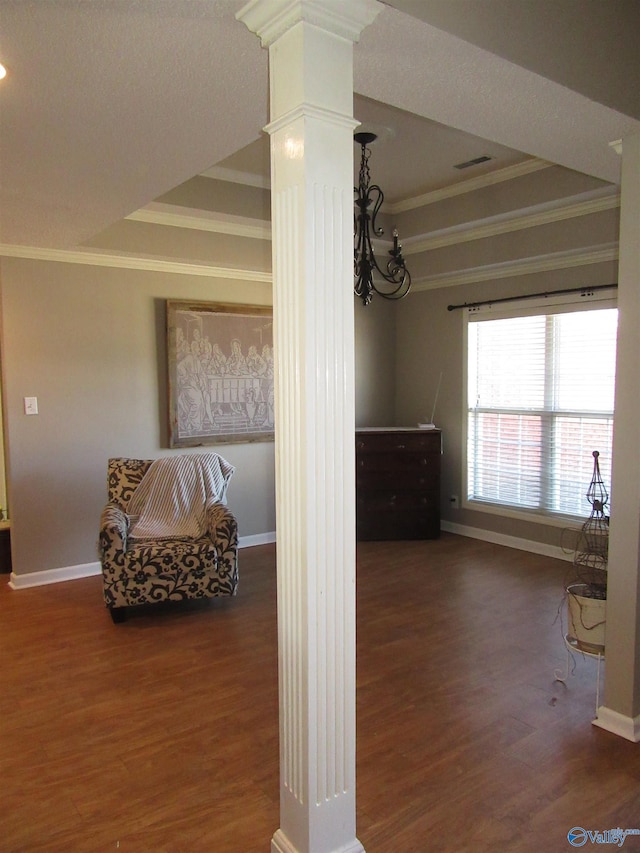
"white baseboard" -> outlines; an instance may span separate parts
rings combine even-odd
[[[96,562],[23,574],[16,574],[12,572],[10,577],[9,586],[15,590],[45,585],[88,577],[101,574],[101,569],[100,562]]]
[[[258,534],[243,537],[239,537],[239,542],[238,544],[240,549],[266,544],[270,544],[276,542],[276,535],[275,531]]]
[[[625,716],[615,711],[604,706],[600,706],[597,711],[597,716],[593,723],[596,726],[633,742],[640,742],[640,716],[633,718]]]
[[[301,853],[290,841],[280,828],[278,829],[272,838],[271,845],[271,853]],[[357,838],[351,842],[331,851],[331,853],[365,853],[364,847]]]
[[[460,535],[564,560],[571,560],[571,555],[566,554],[559,547],[468,526],[442,521],[441,526],[442,530]],[[100,574],[100,562],[96,562],[18,575],[11,573],[9,585],[12,589],[21,589],[78,579]],[[273,544],[276,540],[276,531],[239,537],[239,548],[243,549],[266,544]]]
[[[278,829],[272,838],[271,845],[271,849],[272,853],[297,853],[297,849],[290,842],[281,829]]]
[[[68,581],[98,575],[102,572],[100,564],[97,560],[96,562],[23,574],[16,574],[12,571],[8,585],[13,589],[16,590]],[[239,548],[246,548],[275,542],[276,538],[275,531],[243,537],[239,538]]]
[[[440,527],[444,531],[497,544],[516,549],[564,560],[571,562],[573,558],[573,553],[565,553],[561,547],[500,533],[450,522],[443,520]]]

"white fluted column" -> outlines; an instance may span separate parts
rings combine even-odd
[[[381,7],[373,0],[252,0],[237,15],[269,47],[273,268],[274,331],[276,410],[276,486],[280,710],[281,823],[272,840],[272,853],[357,853],[364,849],[356,837],[355,818],[355,530],[353,249],[353,44]]]
[[[616,375],[616,394],[613,451],[612,494],[607,593],[606,636],[606,674],[603,706],[598,709],[595,724],[635,742],[640,741],[640,400],[638,372],[640,361],[640,228],[640,133],[624,138],[622,145],[622,162],[618,298],[619,320]]]

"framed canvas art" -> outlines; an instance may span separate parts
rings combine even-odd
[[[184,447],[223,443],[272,440],[274,427],[273,379],[274,375],[272,307],[169,300],[167,304],[167,339],[169,390],[170,447]]]

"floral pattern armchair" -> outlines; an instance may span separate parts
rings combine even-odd
[[[123,621],[127,607],[163,601],[236,595],[238,580],[238,536],[236,519],[226,505],[219,501],[210,501],[206,508],[207,531],[202,538],[190,540],[168,539],[129,539],[130,521],[126,511],[131,497],[151,464],[152,460],[116,458],[108,461],[108,501],[100,518],[99,551],[102,568],[104,601],[114,621]]]

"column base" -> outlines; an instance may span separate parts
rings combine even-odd
[[[281,829],[278,829],[272,838],[271,847],[271,853],[311,853],[308,851],[298,850],[289,840]],[[330,851],[326,851],[326,853],[365,853],[365,849],[356,837],[352,842]]]
[[[603,729],[633,742],[640,742],[640,716],[633,718],[625,716],[615,711],[604,706],[600,706],[597,710],[597,716],[592,724]]]

